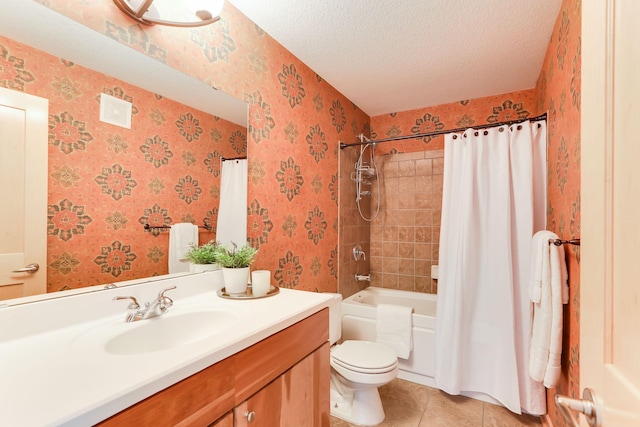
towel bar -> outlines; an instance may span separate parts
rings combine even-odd
[[[557,246],[560,246],[564,244],[569,244],[573,245],[580,246],[580,239],[572,239],[568,240],[556,239],[550,239],[549,242]]]
[[[154,226],[152,226],[147,223],[143,225],[145,230],[160,229],[170,229],[171,227],[170,225]],[[212,230],[212,226],[208,225],[199,225],[198,228],[202,228],[210,231]]]

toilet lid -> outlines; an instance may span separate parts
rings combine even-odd
[[[395,352],[386,345],[374,342],[362,341],[353,341],[349,340],[334,348],[331,355],[333,362],[353,371],[368,373],[380,373],[387,372],[394,368],[397,364],[397,357]]]

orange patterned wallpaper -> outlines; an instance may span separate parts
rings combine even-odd
[[[180,222],[215,225],[219,198],[220,157],[233,157],[246,153],[246,129],[226,121],[5,38],[0,37],[0,85],[49,99],[49,172],[47,257],[49,266],[47,282],[49,291],[87,286],[167,273],[168,232],[146,232],[142,224],[165,225]],[[99,97],[102,92],[133,103],[132,129],[126,129],[99,121]],[[203,230],[199,239],[207,241],[215,235]]]
[[[581,75],[581,0],[564,0],[557,19],[536,88],[537,112],[548,111],[547,171],[548,175],[548,228],[564,239],[580,236],[580,131],[581,115],[580,111]],[[555,427],[567,426],[560,413],[556,411],[554,400],[555,393],[580,398],[580,375],[579,360],[580,338],[580,246],[565,245],[569,276],[570,302],[564,309],[562,372],[559,382],[554,389],[547,391],[547,403],[549,416]]]
[[[476,125],[529,118],[535,116],[534,89],[463,101],[408,111],[372,117],[371,121],[372,137],[381,139],[399,136],[459,128],[470,127]],[[420,140],[412,139],[380,144],[377,148],[377,154],[384,154],[394,152],[400,153],[430,150],[439,150],[444,148],[444,136],[424,137]]]
[[[205,27],[190,29],[157,26],[142,27],[122,14],[111,0],[38,0],[43,4],[125,44],[249,103],[248,153],[249,157],[248,220],[248,235],[252,244],[261,249],[255,267],[271,270],[278,286],[334,292],[337,288],[338,260],[338,140],[353,141],[358,133],[368,134],[369,120],[367,115],[227,2],[218,22]]]

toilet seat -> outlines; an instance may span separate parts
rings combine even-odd
[[[336,365],[354,372],[369,374],[380,374],[389,372],[393,370],[397,367],[397,357],[394,351],[386,345],[374,342],[362,341],[353,341],[349,340],[331,350],[331,362]]]

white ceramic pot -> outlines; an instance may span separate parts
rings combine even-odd
[[[220,266],[219,265],[215,263],[211,264],[197,264],[191,263],[190,266],[190,272],[193,273],[198,273],[208,271],[212,271],[219,270]]]
[[[249,267],[241,268],[224,268],[223,266],[222,270],[225,287],[226,292],[230,294],[236,294],[245,293],[246,291],[249,278]]]

